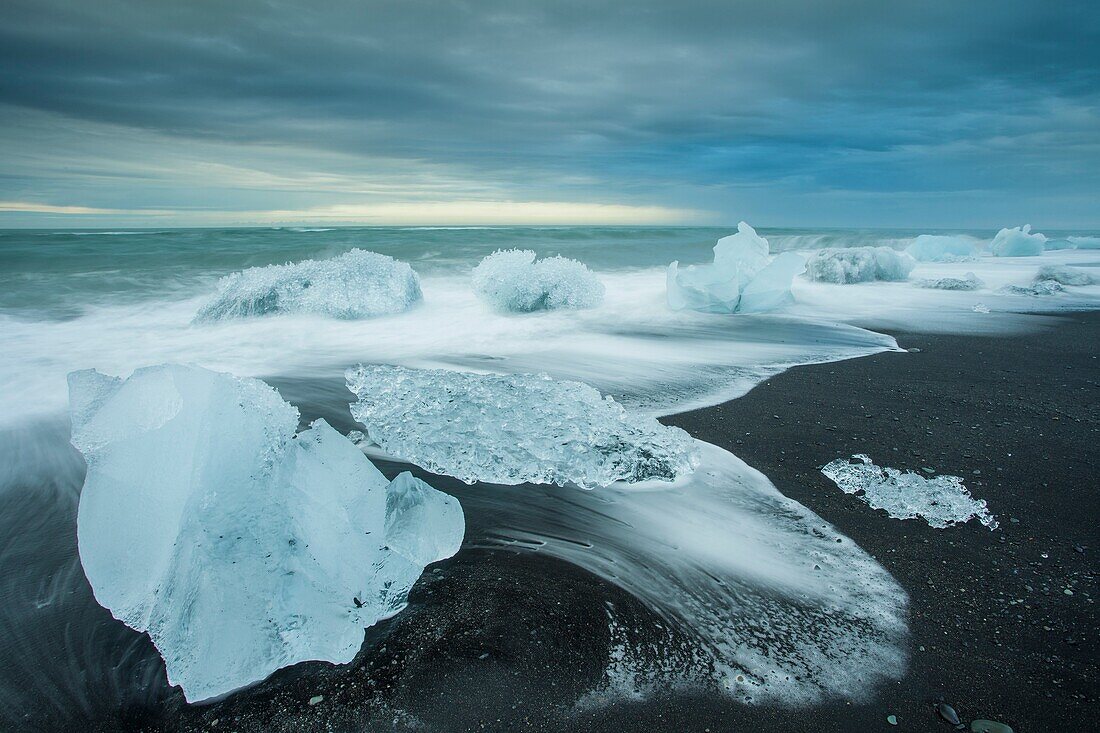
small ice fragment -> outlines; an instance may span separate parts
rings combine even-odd
[[[990,313],[989,307],[982,303],[978,303],[973,307],[973,311],[977,313],[981,313],[986,314]]]
[[[124,381],[89,370],[69,374],[72,443],[84,455],[88,468],[79,503],[77,527],[80,559],[97,601],[133,629],[148,633],[163,658],[170,683],[180,685],[188,702],[214,698],[260,681],[278,669],[307,659],[349,663],[363,644],[364,628],[399,612],[425,564],[454,555],[463,539],[464,519],[459,502],[405,473],[390,483],[353,444],[320,419],[295,436],[300,413],[263,382],[192,367],[165,365],[139,369]]]
[[[853,456],[854,462],[847,459],[837,459],[825,466],[821,472],[833,481],[846,493],[855,494],[872,508],[885,510],[892,518],[905,519],[921,517],[932,527],[941,528],[966,522],[976,516],[983,525],[991,529],[999,527],[997,521],[989,511],[984,500],[974,499],[964,486],[962,477],[944,475],[927,478],[913,472],[903,472],[896,469],[876,466],[867,455],[859,454]]]
[[[1053,281],[1066,286],[1084,286],[1096,284],[1100,284],[1100,277],[1080,268],[1068,266],[1048,265],[1040,268],[1035,278],[1037,282],[1046,281]]]
[[[1053,295],[1066,290],[1060,283],[1054,280],[1041,280],[1028,286],[1008,285],[1004,286],[996,292],[1007,295],[1016,295],[1040,297]]]
[[[629,414],[621,405],[586,384],[569,381],[555,381],[543,375],[486,375],[440,370],[419,370],[400,367],[362,365],[346,372],[347,386],[359,399],[351,407],[352,415],[366,427],[366,434],[386,452],[437,473],[453,476],[469,483],[480,481],[510,485],[522,483],[574,484],[584,488],[602,487],[617,481],[672,480],[691,473],[698,463],[698,452],[689,435],[679,428],[662,426],[656,419]]]
[[[474,269],[472,275],[473,288],[479,297],[497,310],[505,312],[529,312],[545,310],[594,308],[602,303],[605,291],[604,285],[582,262],[558,256],[536,260],[536,253],[529,250],[499,250],[484,258]]]
[[[792,279],[804,269],[805,259],[796,253],[783,253],[771,260],[768,241],[759,235],[746,222],[739,222],[737,233],[720,239],[714,246],[714,263],[681,267],[678,261],[670,263],[666,275],[668,306],[674,310],[692,310],[710,313],[758,312],[776,309],[792,300],[790,290]]]
[[[888,247],[856,247],[854,248],[826,249],[814,253],[807,262],[806,275],[810,280],[842,284],[876,281],[902,281],[907,279],[915,264],[914,259],[908,254],[894,250]]]
[[[1000,257],[1033,256],[1042,254],[1045,249],[1046,236],[1039,233],[1031,233],[1031,225],[1024,225],[1023,227],[1005,228],[1000,230],[991,243],[990,250],[993,255]]]
[[[920,262],[957,262],[971,259],[977,252],[978,240],[964,235],[920,235],[906,248],[905,252]]]
[[[360,319],[403,312],[422,299],[419,277],[408,264],[374,252],[354,249],[339,256],[324,260],[305,260],[298,263],[251,268],[231,274],[221,279],[217,296],[200,309],[193,322],[200,323],[237,318],[292,313],[314,313],[341,319]]]
[[[972,272],[967,272],[964,278],[946,277],[931,279],[925,279],[917,280],[914,284],[918,287],[930,289],[948,290],[955,291],[972,291],[980,289],[984,287],[984,283]]]

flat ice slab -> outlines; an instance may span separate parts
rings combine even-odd
[[[846,493],[857,495],[872,508],[885,510],[891,517],[898,519],[922,518],[932,527],[941,528],[964,523],[975,517],[984,525],[995,530],[999,525],[983,500],[973,498],[963,484],[963,479],[957,476],[943,475],[926,478],[916,473],[876,466],[866,454],[856,454],[852,460],[838,459],[826,465],[821,471]]]
[[[212,699],[262,680],[278,669],[307,659],[349,663],[362,645],[364,628],[399,612],[425,565],[456,553],[464,535],[464,517],[459,502],[405,473],[390,483],[352,443],[320,419],[296,436],[299,412],[266,383],[192,367],[166,365],[136,370],[126,381],[86,369],[69,375],[73,444],[83,453],[88,467],[78,511],[79,557],[98,602],[133,629],[148,633],[165,661],[169,683],[181,685],[188,701]]]
[[[198,323],[237,318],[292,313],[310,313],[351,320],[403,312],[422,299],[419,277],[408,264],[374,252],[354,249],[339,256],[323,260],[307,260],[291,264],[251,268],[228,275],[219,282],[219,294],[199,310],[193,321]]]
[[[699,459],[692,439],[682,429],[661,425],[656,419],[628,413],[622,406],[585,383],[552,380],[544,375],[488,375],[442,370],[422,370],[399,367],[361,365],[346,372],[347,387],[359,398],[350,408],[354,417],[365,426],[367,435],[387,453],[437,473],[453,476],[469,483],[479,481],[510,485],[524,483],[573,484],[587,489],[621,481],[672,480],[691,473]]]

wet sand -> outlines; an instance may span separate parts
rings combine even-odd
[[[887,568],[910,595],[910,664],[905,678],[879,689],[871,703],[835,701],[799,709],[741,705],[717,694],[667,691],[640,701],[585,697],[600,684],[611,646],[606,604],[641,637],[666,642],[671,632],[626,593],[574,567],[535,554],[471,549],[429,571],[416,587],[407,612],[369,631],[363,654],[347,668],[312,662],[281,671],[260,686],[213,705],[184,706],[178,693],[154,708],[116,710],[79,729],[261,731],[341,730],[756,731],[950,730],[934,715],[933,702],[942,697],[964,718],[997,719],[1020,731],[1090,730],[1099,712],[1095,684],[1098,674],[1096,554],[1100,547],[1097,483],[1100,437],[1100,314],[1072,314],[1051,320],[1041,332],[1006,338],[895,333],[901,346],[918,350],[793,369],[767,381],[739,400],[666,419],[700,439],[728,448],[768,476],[780,490],[836,525]],[[879,465],[960,475],[976,497],[987,499],[1002,528],[991,532],[977,523],[936,531],[919,520],[897,521],[837,489],[818,469],[832,459],[867,452]],[[446,492],[447,481],[428,478]],[[389,475],[402,467],[382,466]]]

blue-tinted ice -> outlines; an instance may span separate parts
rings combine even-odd
[[[806,268],[806,277],[812,280],[840,284],[846,284],[875,281],[905,281],[915,266],[915,261],[910,255],[885,247],[855,247],[819,250],[808,258]]]
[[[698,461],[696,446],[685,431],[660,424],[656,419],[628,413],[622,406],[585,383],[552,380],[544,375],[487,375],[450,371],[362,365],[345,373],[348,387],[359,399],[350,407],[354,417],[366,427],[367,436],[387,453],[440,474],[453,476],[467,482],[572,484],[589,489],[621,481],[633,483],[654,479],[669,481],[691,473]]]
[[[165,661],[169,682],[180,685],[189,701],[214,698],[262,680],[279,668],[308,659],[349,663],[361,646],[365,628],[400,611],[425,565],[456,553],[464,535],[464,518],[459,502],[405,473],[390,483],[353,444],[320,419],[296,436],[299,412],[265,383],[192,367],[166,365],[137,370],[126,381],[86,369],[69,375],[73,443],[86,457],[87,473],[78,508],[79,557],[98,602],[133,629],[148,633]]]
[[[714,247],[714,260],[712,264],[680,267],[678,260],[669,265],[666,276],[667,300],[672,310],[692,310],[711,313],[760,312],[772,310],[791,301],[791,281],[804,269],[805,259],[796,253],[783,253],[772,259],[768,242],[745,222],[739,222],[737,233],[720,239]]]
[[[599,305],[604,299],[604,285],[582,262],[558,256],[537,260],[535,251],[514,249],[498,251],[484,258],[473,270],[472,283],[474,290],[481,299],[498,311],[523,313],[546,310],[591,308]]]
[[[198,323],[235,318],[293,313],[312,313],[343,319],[360,319],[403,312],[422,299],[419,277],[408,264],[374,252],[354,249],[344,254],[326,260],[307,260],[291,264],[251,268],[222,277],[217,296],[200,309],[193,322]]]

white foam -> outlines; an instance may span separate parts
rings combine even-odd
[[[671,486],[660,483],[632,487],[620,484],[587,492],[553,487],[525,487],[522,504],[516,506],[515,489],[478,485],[461,497],[466,509],[490,520],[478,545],[528,547],[579,566],[626,589],[682,633],[691,645],[682,663],[646,666],[658,675],[661,689],[690,680],[715,680],[731,695],[747,701],[805,703],[825,698],[868,699],[882,682],[899,676],[905,669],[906,594],[884,569],[854,543],[800,504],[783,496],[763,475],[718,446],[697,442],[703,459],[695,474]],[[620,638],[613,673],[632,657],[648,659],[652,649],[631,649],[627,638]],[[658,659],[676,650],[660,650]]]

